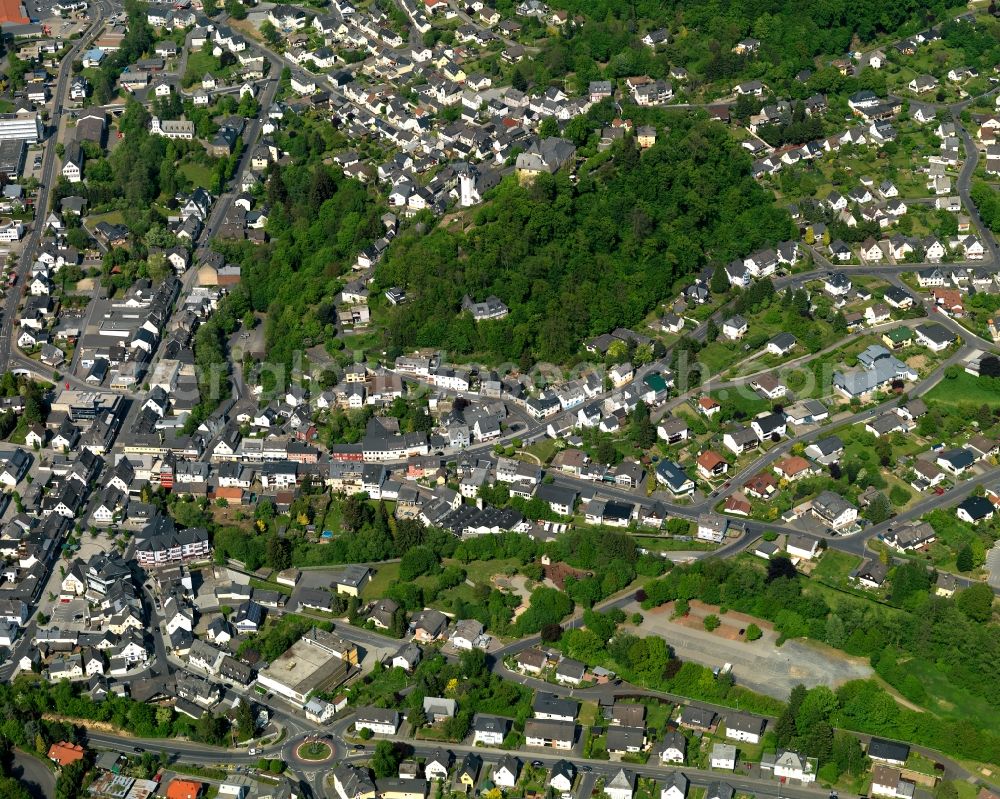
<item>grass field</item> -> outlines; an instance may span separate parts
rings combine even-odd
[[[332,531],[336,534],[340,532],[342,523],[341,518],[341,507],[339,502],[332,502],[324,518],[320,529],[324,531],[328,530]]]
[[[985,404],[994,408],[1000,406],[1000,381],[993,378],[977,378],[963,371],[953,378],[946,378],[940,382],[925,395],[925,400],[952,406],[973,405],[979,406]]]
[[[109,224],[121,224],[125,221],[122,212],[118,211],[112,211],[107,213],[91,215],[86,218],[87,226],[92,230],[95,226],[101,222],[105,222]]]
[[[367,601],[374,600],[383,597],[390,586],[399,580],[399,573],[400,565],[397,561],[393,563],[383,563],[378,565],[373,576],[365,586],[362,592],[362,598]]]
[[[522,450],[521,452],[536,456],[542,465],[549,462],[556,452],[558,447],[558,442],[553,439],[546,438],[537,442]],[[526,460],[531,460],[531,457]]]
[[[1000,729],[1000,712],[983,698],[973,696],[955,685],[948,677],[944,670],[922,660],[914,659],[906,663],[906,669],[922,683],[930,699],[928,703],[929,709],[944,717],[971,721],[981,729]]]
[[[192,182],[195,186],[204,188],[211,185],[214,179],[214,173],[211,168],[200,163],[186,162],[179,167],[179,171]]]
[[[693,541],[679,540],[673,538],[647,537],[634,536],[637,546],[653,552],[676,551],[710,551],[715,549],[716,545],[708,542],[692,540]]]
[[[210,72],[218,78],[221,72],[219,60],[214,57],[210,50],[192,51],[188,58],[183,82],[185,86],[190,86],[201,81],[206,72]]]
[[[452,560],[446,560],[443,565],[454,565],[464,569],[467,574],[467,580],[473,583],[488,584],[491,576],[495,574],[501,574],[509,568],[519,564],[518,559],[510,559],[487,561],[475,561],[465,564]],[[364,588],[362,595],[363,601],[371,601],[385,596],[390,586],[399,581],[400,563],[382,563],[377,566],[375,574]],[[430,605],[441,610],[452,611],[451,602],[458,597],[468,602],[474,599],[474,588],[466,581],[441,593]],[[434,583],[436,576],[422,576],[412,581],[426,589]]]
[[[521,562],[515,558],[489,561],[473,561],[466,565],[459,562],[450,560],[446,561],[446,565],[456,564],[466,570],[468,580],[479,583],[488,583],[492,575],[502,574],[509,568],[518,566]]]
[[[756,395],[745,392],[723,389],[712,393],[711,396],[720,402],[731,402],[735,410],[743,414],[744,418],[749,419],[760,413],[771,409],[771,402]]]
[[[277,583],[251,578],[250,581],[250,585],[257,588],[269,591],[276,591],[289,597],[293,590],[288,586]]]
[[[828,550],[822,557],[812,573],[813,577],[835,583],[845,579],[852,570],[860,564],[862,558],[835,550]]]
[[[312,741],[299,747],[296,753],[301,759],[312,761],[324,761],[332,755],[332,748],[327,744],[320,741]]]

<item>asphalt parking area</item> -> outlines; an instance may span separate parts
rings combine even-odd
[[[997,545],[988,551],[986,557],[986,567],[989,571],[988,584],[994,588],[1000,588],[1000,545]]]

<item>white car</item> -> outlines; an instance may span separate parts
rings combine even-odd
[[[248,753],[250,756],[254,756],[258,754],[258,749],[253,747],[249,748]]]

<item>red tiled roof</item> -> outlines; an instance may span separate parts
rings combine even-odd
[[[82,746],[78,744],[62,741],[51,745],[48,754],[49,759],[55,762],[60,766],[65,766],[84,759],[84,750]]]
[[[196,781],[176,778],[169,783],[166,793],[167,799],[197,799],[202,787],[202,783]]]
[[[25,24],[30,22],[30,19],[25,15],[23,6],[20,0],[0,0],[0,23],[14,23]]]

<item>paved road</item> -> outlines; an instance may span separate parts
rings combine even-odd
[[[94,17],[91,25],[70,49],[60,64],[57,80],[53,94],[51,119],[55,127],[46,143],[32,229],[24,243],[21,257],[17,269],[17,285],[9,292],[2,306],[2,319],[0,323],[0,365],[6,366],[13,346],[13,336],[19,302],[26,285],[26,279],[40,243],[48,210],[50,193],[58,174],[56,151],[59,130],[62,124],[64,102],[67,97],[73,62],[99,31],[110,11],[110,0],[98,0],[91,8]]]
[[[990,254],[994,264],[1000,263],[1000,249],[993,234],[984,222],[978,209],[971,197],[971,180],[979,160],[979,150],[968,131],[961,122],[959,113],[953,114],[956,131],[962,141],[966,157],[956,182],[956,187],[972,223],[975,227],[979,237]]]
[[[669,514],[694,519],[710,511],[716,504],[740,489],[743,480],[786,454],[794,444],[812,442],[828,434],[829,426],[787,439],[731,477],[729,488],[691,504],[682,505],[661,498]],[[809,248],[818,267],[803,273],[785,275],[774,280],[776,289],[799,285],[822,276],[832,268],[848,274],[877,275],[896,283],[900,274],[934,264],[834,265],[814,248]],[[971,343],[992,348],[992,343],[979,338],[945,316],[939,320],[960,334],[967,343],[909,392],[912,397],[920,396],[939,382],[948,366],[958,363],[972,352]],[[958,184],[980,233],[996,263],[1000,263],[995,242],[988,233],[968,199],[969,182],[978,158],[978,152],[963,128],[966,138],[966,159]],[[885,531],[886,526],[868,528],[863,534],[849,537],[823,536],[833,547],[864,555],[866,540]],[[766,529],[803,532],[779,523],[766,525],[746,522],[747,535],[713,554],[732,554]],[[522,429],[506,435],[505,440],[516,437],[531,443],[545,437],[548,419],[529,423]],[[626,502],[649,501],[638,491],[629,491],[601,484],[597,488],[601,496]],[[894,400],[863,411],[839,422],[838,426],[863,422],[895,406]],[[636,383],[651,372],[666,369],[672,358],[669,351],[665,357],[638,370]],[[575,488],[595,487],[590,483],[562,474],[553,476],[557,484]],[[273,61],[295,67],[284,55],[271,50],[261,43],[254,44]],[[490,442],[467,448],[465,455],[489,454],[497,442]],[[707,320],[688,333],[688,337],[702,342],[705,338],[708,324]],[[948,107],[956,118],[975,98]],[[712,319],[718,324],[728,312],[728,305],[713,313]],[[715,389],[719,386],[710,379],[697,389],[702,392]],[[967,485],[962,489],[970,492],[974,485]],[[606,398],[606,392],[595,399]]]
[[[9,774],[19,780],[28,790],[33,799],[54,799],[56,779],[52,770],[37,757],[15,749],[12,755],[12,767]]]
[[[787,797],[791,799],[814,799],[827,796],[827,791],[813,786],[780,785],[773,780],[747,777],[730,773],[693,768],[662,767],[655,760],[647,765],[625,765],[641,776],[662,780],[680,770],[694,785],[705,786],[722,779],[740,791],[768,797]],[[128,752],[134,748],[152,752],[169,752],[173,760],[196,764],[252,765],[258,758],[216,747],[166,740],[139,739],[88,731],[88,742],[93,746]],[[617,772],[622,764],[585,759],[576,752],[527,749],[518,753],[523,761],[536,760],[549,769],[556,761],[564,759],[574,763],[579,770],[607,778]],[[446,748],[458,757],[468,752],[475,752],[491,765],[508,753],[497,748],[466,744],[448,744]],[[440,747],[438,743],[406,740],[416,756],[427,757]],[[368,761],[375,746],[374,741],[341,758],[348,761]],[[308,769],[311,777],[309,784],[322,790],[322,778],[328,767],[311,769],[295,766],[296,773]],[[349,748],[335,737],[324,739],[334,744],[339,752],[347,753]],[[294,746],[304,740],[296,738]],[[293,746],[291,741],[283,749]]]

